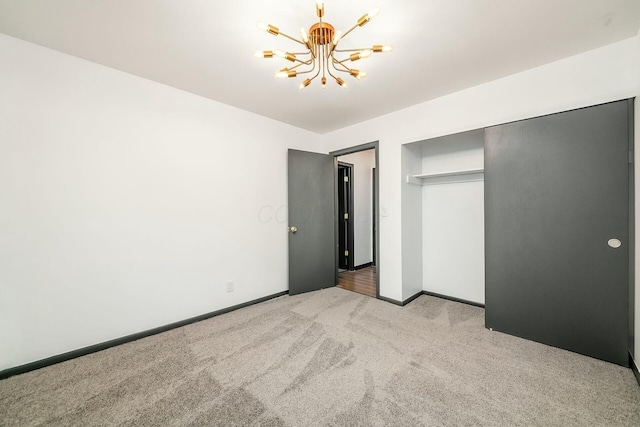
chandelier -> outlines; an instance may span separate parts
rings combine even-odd
[[[288,68],[283,68],[276,73],[276,78],[294,78],[302,75],[316,73],[301,82],[299,89],[303,89],[310,85],[313,80],[320,76],[322,88],[326,87],[327,77],[332,77],[340,87],[347,88],[346,82],[338,74],[343,73],[348,74],[359,80],[367,76],[366,72],[350,67],[346,64],[367,58],[374,53],[390,52],[393,47],[386,45],[373,45],[372,47],[352,49],[337,49],[341,40],[358,27],[362,27],[377,15],[379,11],[375,9],[359,18],[356,24],[343,34],[328,23],[323,21],[324,11],[324,0],[316,0],[316,13],[319,21],[312,25],[307,32],[303,27],[300,31],[301,39],[297,39],[282,32],[277,27],[260,22],[256,23],[258,28],[275,36],[281,35],[305,47],[302,52],[290,52],[279,50],[256,51],[255,56],[261,58],[271,58],[277,56],[296,64]]]

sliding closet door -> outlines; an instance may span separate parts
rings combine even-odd
[[[629,153],[628,102],[622,101],[496,126],[485,130],[486,322],[488,328],[566,349],[623,365],[628,365],[629,225]]]

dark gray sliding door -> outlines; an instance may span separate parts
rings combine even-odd
[[[570,350],[623,365],[628,365],[629,297],[629,162],[630,139],[628,120],[629,105],[627,100],[492,127],[485,130],[486,326],[499,331]],[[622,244],[616,248],[616,240]]]

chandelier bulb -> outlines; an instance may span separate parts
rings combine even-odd
[[[372,49],[374,51],[373,52],[377,53],[384,52],[382,53],[391,52],[393,49],[393,47],[389,45],[374,45]]]
[[[364,49],[364,50],[351,54],[349,58],[352,61],[356,61],[360,59],[368,58],[372,54],[372,50],[368,49]]]
[[[321,86],[322,88],[326,88],[326,77],[322,77],[321,82]]]
[[[318,17],[321,18],[324,16],[324,1],[322,0],[317,0],[316,3],[316,12]]]
[[[301,83],[299,87],[301,90],[307,87],[311,82],[312,81],[308,78]]]
[[[334,37],[332,41],[333,45],[337,45],[340,40],[342,36],[342,35],[341,31],[337,31],[334,36]]]
[[[268,50],[266,51],[256,51],[254,54],[255,57],[260,58],[272,58],[274,54],[272,51]]]
[[[283,68],[276,73],[276,78],[289,78],[296,77],[297,75],[297,70],[291,70],[287,68]]]
[[[350,72],[350,74],[356,78],[356,79],[361,80],[367,77],[367,73],[365,71],[361,71],[356,69],[351,69]]]
[[[343,88],[346,89],[347,87],[347,86],[346,82],[342,79],[340,78],[336,78],[336,82]]]
[[[276,36],[279,34],[279,28],[276,27],[269,24],[264,23],[260,21],[258,21],[256,25],[258,29],[269,33]]]
[[[303,28],[301,28],[300,31],[301,37],[304,43],[308,43],[309,39],[307,31]]]
[[[357,24],[358,26],[362,26],[364,25],[379,14],[379,9],[373,9],[373,10],[368,13],[367,13],[358,19]]]
[[[279,49],[274,51],[274,54],[280,57],[288,60],[292,62],[293,62],[296,60],[296,56],[295,55],[288,52],[285,52]]]

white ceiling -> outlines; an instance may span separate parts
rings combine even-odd
[[[272,49],[295,50],[297,45],[281,36],[275,37],[256,29],[256,21],[263,20],[296,37],[301,27],[308,27],[315,22],[315,0],[0,0],[0,32],[159,82],[319,133],[325,133],[434,98],[637,35],[640,24],[640,0],[352,0],[348,1],[325,0],[325,20],[344,32],[364,13],[376,7],[382,11],[379,16],[344,39],[343,48],[387,44],[394,45],[394,53],[374,55],[353,65],[368,72],[369,76],[360,82],[348,76],[349,89],[344,90],[332,83],[322,90],[316,81],[302,92],[297,88],[301,79],[275,80],[274,72],[290,63],[280,59],[258,59],[251,56],[255,50]]]

